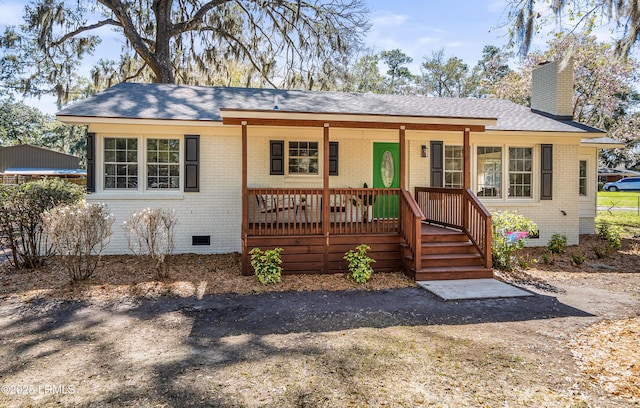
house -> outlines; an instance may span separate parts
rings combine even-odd
[[[34,178],[49,177],[56,177],[76,180],[74,181],[84,180],[86,176],[86,171],[79,168],[80,157],[62,153],[47,148],[24,144],[6,147],[0,147],[0,183],[13,184],[29,180]]]
[[[623,168],[617,168],[599,167],[598,172],[598,182],[603,183],[614,182],[627,177],[640,177],[640,172]]]
[[[120,224],[130,213],[150,206],[177,210],[179,224],[176,228],[176,253],[219,253],[235,251],[243,253],[243,273],[249,273],[248,252],[252,247],[282,247],[285,273],[332,273],[346,270],[343,253],[361,243],[370,244],[376,270],[404,270],[418,279],[491,277],[491,211],[514,210],[534,220],[540,228],[538,243],[544,246],[553,233],[566,234],[569,244],[576,244],[580,233],[593,232],[596,209],[597,150],[612,143],[602,131],[571,121],[573,69],[553,62],[534,71],[532,109],[499,99],[471,99],[152,84],[122,83],[57,113],[58,119],[69,124],[88,124],[88,202],[106,202]],[[107,250],[111,253],[127,253],[126,237],[116,231]]]

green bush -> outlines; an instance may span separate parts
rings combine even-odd
[[[538,262],[538,260],[528,255],[527,256],[521,257],[517,257],[517,262],[520,269],[525,270],[529,269],[530,267],[535,266]]]
[[[514,212],[504,211],[499,211],[492,214],[492,232],[493,236],[492,243],[492,251],[493,267],[503,270],[511,270],[513,267],[515,251],[523,248],[527,240],[527,236],[519,237],[513,232],[522,232],[532,236],[537,230],[537,225],[529,219]]]
[[[547,251],[545,251],[541,256],[541,258],[544,264],[547,265],[554,265],[556,260],[556,255],[551,253]]]
[[[284,249],[278,247],[271,250],[265,250],[264,252],[259,248],[254,248],[250,251],[251,259],[251,263],[255,274],[260,283],[264,284],[277,283],[281,282],[282,267],[279,266],[282,262],[280,254]]]
[[[559,254],[564,253],[567,242],[567,237],[564,235],[555,233],[557,234],[553,234],[547,245],[547,249],[550,253],[554,253]]]
[[[578,249],[577,250],[571,253],[572,260],[574,264],[578,266],[584,263],[586,259],[586,256],[582,250]]]
[[[601,222],[598,227],[598,235],[600,239],[606,241],[611,250],[615,251],[621,248],[621,228],[617,226],[611,225],[605,222]]]
[[[351,250],[345,253],[344,259],[348,261],[349,275],[356,283],[366,283],[371,277],[374,271],[370,264],[376,261],[365,254],[372,248],[365,244],[360,244],[355,250]]]
[[[44,231],[42,217],[43,213],[59,205],[66,205],[76,203],[84,197],[84,187],[65,182],[57,178],[39,180],[18,185],[0,185],[0,244],[10,249],[12,253],[8,260],[12,266],[18,268],[34,268],[42,266],[47,258],[53,254],[53,248]]]
[[[611,247],[607,244],[601,243],[597,244],[595,244],[592,248],[596,256],[600,259],[604,259],[609,257],[613,251]]]

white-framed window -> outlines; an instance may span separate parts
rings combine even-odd
[[[179,137],[138,136],[134,137],[122,136],[107,136],[103,137],[103,172],[103,190],[168,191],[178,191],[181,187],[182,143]]]
[[[311,141],[288,141],[288,173],[291,175],[319,175],[319,143]]]
[[[476,174],[474,179],[477,197],[506,200],[520,200],[533,199],[538,189],[535,183],[540,181],[535,172],[540,170],[536,163],[537,151],[535,146],[501,145],[475,145],[474,150],[474,163]]]
[[[579,160],[579,196],[584,197],[588,196],[588,181],[587,171],[588,165],[587,160]]]
[[[180,189],[180,143],[179,139],[149,138],[146,141],[146,160],[147,164],[146,169],[147,189]]]
[[[138,138],[114,137],[106,137],[104,140],[104,189],[138,189]]]
[[[508,164],[509,190],[509,198],[533,198],[533,147],[509,147],[509,160]]]
[[[502,169],[503,165],[502,156],[502,147],[498,146],[478,146],[476,159],[477,167],[477,195],[480,197],[493,197],[502,198]]]
[[[463,163],[464,159],[463,150],[463,146],[445,145],[444,154],[444,187],[449,188],[463,188]]]

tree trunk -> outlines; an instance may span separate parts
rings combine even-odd
[[[154,54],[155,54],[157,65],[152,68],[156,76],[155,83],[175,83],[175,78],[171,61],[171,53],[170,48],[171,34],[173,30],[173,25],[171,19],[172,0],[154,0],[153,4],[153,8],[156,19],[156,37]]]

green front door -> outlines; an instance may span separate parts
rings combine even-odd
[[[373,188],[399,188],[400,184],[400,174],[399,143],[373,143]],[[374,218],[396,218],[398,213],[398,201],[396,196],[391,200],[382,200],[373,204],[373,214]]]

